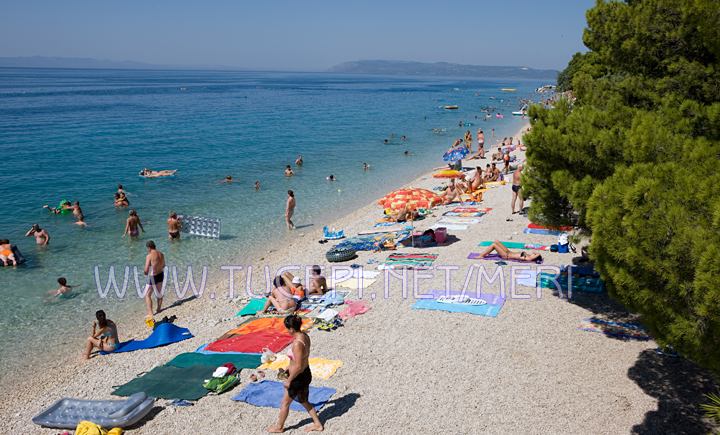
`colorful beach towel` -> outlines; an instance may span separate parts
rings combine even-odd
[[[470,225],[479,223],[482,219],[471,217],[462,217],[446,216],[441,219],[438,223],[459,224]]]
[[[379,265],[378,269],[382,270],[389,269],[422,269],[432,267],[433,262],[437,259],[438,255],[434,254],[419,253],[415,254],[394,253],[389,255],[385,262]]]
[[[334,247],[338,249],[352,249],[356,251],[374,251],[385,250],[384,245],[389,242],[397,244],[411,236],[411,230],[403,230],[384,233],[378,233],[363,235],[359,235],[345,239]]]
[[[279,408],[282,399],[285,393],[285,388],[282,383],[274,381],[265,380],[249,384],[239,393],[232,400],[245,402],[254,406],[263,407]],[[335,394],[336,390],[328,387],[314,387],[310,386],[309,401],[316,410],[320,410],[331,398]],[[305,412],[305,409],[298,402],[292,401],[290,408],[291,410]]]
[[[345,307],[342,311],[338,314],[341,319],[346,320],[355,316],[366,313],[370,308],[368,304],[364,301],[351,300],[346,302]]]
[[[218,367],[227,363],[233,363],[237,369],[248,368],[257,368],[261,363],[261,354],[236,353],[205,354],[194,352],[180,354],[164,365],[183,368],[198,365],[205,366]]]
[[[228,338],[217,340],[208,344],[204,350],[214,352],[231,352],[254,353],[262,353],[263,349],[267,348],[274,352],[279,352],[290,344],[294,337],[286,332],[284,333],[272,330],[262,330],[260,331],[252,332],[242,335],[234,335]]]
[[[235,316],[251,316],[256,314],[263,309],[266,302],[267,302],[267,298],[252,298]]]
[[[550,251],[550,246],[541,244],[520,242],[508,241],[501,241],[502,244],[509,249],[537,250],[546,251]],[[481,241],[478,246],[485,247],[492,245],[493,241]]]
[[[433,310],[451,312],[465,313],[490,317],[497,317],[501,310],[505,302],[505,298],[498,294],[494,294],[473,292],[468,292],[437,290],[433,290],[428,293],[434,298],[430,299],[418,299],[413,305],[413,309],[422,310]],[[484,300],[486,303],[482,305],[457,304],[437,301],[441,296],[456,296],[463,295]]]
[[[486,214],[493,209],[489,208],[465,207],[457,207],[453,209],[444,213],[443,212],[443,216],[454,217],[480,217]]]
[[[150,397],[170,399],[197,400],[210,392],[203,386],[203,382],[211,377],[217,366],[204,366],[194,365],[189,367],[159,366],[146,373],[115,389],[111,394],[126,397],[139,392],[143,392]]]
[[[116,350],[112,353],[130,352],[144,349],[148,349],[163,346],[185,340],[194,337],[188,329],[179,327],[171,323],[158,323],[152,333],[145,340],[132,340],[119,343]]]
[[[338,369],[343,366],[343,362],[339,360],[332,360],[321,358],[312,357],[308,360],[313,378],[318,378],[326,380],[333,376]],[[289,365],[290,361],[288,355],[278,355],[276,360],[270,363],[262,364],[259,369],[267,370],[265,369],[273,370],[286,369]]]
[[[499,254],[493,253],[487,255],[483,257],[480,253],[475,252],[471,252],[467,258],[475,260],[480,259],[480,260],[497,261],[503,261],[516,262],[530,264],[534,263],[538,264],[542,264],[542,261],[534,261],[530,262],[521,260],[513,259],[503,259]]]
[[[598,293],[602,293],[605,289],[604,283],[600,277],[590,276],[579,276],[573,275],[571,281],[567,273],[555,274],[545,272],[538,275],[538,285],[542,288],[547,288],[558,291],[567,292],[570,286],[568,282],[571,282],[572,292]]]
[[[628,340],[632,340],[647,341],[651,339],[642,325],[638,323],[631,323],[617,322],[594,318],[585,319],[577,329],[590,332],[602,333],[608,336]]]

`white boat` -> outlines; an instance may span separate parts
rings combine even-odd
[[[525,103],[519,111],[514,111],[513,110],[512,115],[517,116],[525,116],[527,115],[528,105],[526,104]]]

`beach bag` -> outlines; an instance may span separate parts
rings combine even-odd
[[[263,364],[268,363],[275,361],[277,357],[276,354],[269,349],[267,348],[262,348],[263,352],[261,356],[261,361]]]
[[[569,253],[569,243],[567,234],[564,233],[559,236],[557,246],[557,252],[560,253]]]

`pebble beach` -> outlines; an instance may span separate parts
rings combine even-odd
[[[510,213],[510,183],[488,189],[480,206],[493,209],[464,231],[447,230],[452,237],[446,245],[428,248],[401,248],[400,252],[438,254],[435,270],[407,272],[405,296],[399,271],[382,275],[359,295],[356,289],[348,298],[361,298],[371,306],[369,312],[350,319],[335,331],[310,330],[311,356],[343,361],[343,365],[329,380],[314,379],[313,386],[327,386],[338,390],[320,413],[327,433],[599,433],[694,433],[688,422],[699,412],[693,402],[701,388],[711,383],[709,376],[681,358],[674,359],[655,353],[656,342],[623,340],[577,329],[582,320],[592,316],[635,319],[603,295],[577,295],[570,300],[547,289],[512,286],[509,265],[503,274],[504,282],[484,283],[482,293],[506,293],[507,300],[497,318],[413,309],[414,295],[447,288],[445,271],[437,266],[458,266],[450,275],[450,287],[461,290],[469,274],[473,287],[481,265],[491,276],[498,266],[492,261],[467,259],[469,252],[480,252],[479,241],[499,239],[552,245],[557,237],[522,233],[529,221],[526,216]],[[62,431],[32,425],[31,418],[61,397],[110,400],[112,389],[184,352],[191,352],[242,322],[235,315],[247,300],[242,293],[233,299],[201,297],[166,310],[162,315],[177,315],[176,325],[189,328],[194,338],[159,348],[80,360],[79,350],[47,367],[31,368],[33,375],[6,384],[0,413],[0,433],[56,434]],[[249,383],[253,370],[243,369],[239,386],[222,395],[205,397],[188,407],[175,407],[160,399],[149,417],[127,431],[133,434],[235,433],[263,433],[276,419],[277,409],[256,407],[229,399]],[[319,244],[324,224],[351,235],[370,230],[381,215],[380,208],[373,202],[337,220],[295,230],[292,240],[251,261],[254,268],[320,264],[329,267],[324,255],[332,244]],[[147,327],[138,319],[116,319],[122,338],[147,336]],[[361,251],[352,262],[372,271],[390,253]],[[307,414],[291,411],[287,424],[289,433],[300,433],[310,421]],[[418,232],[432,227],[451,206],[439,206],[427,218],[414,222]],[[570,264],[573,254],[543,252],[544,266]],[[441,184],[428,173],[406,185],[429,189]],[[228,281],[208,285],[222,295]],[[490,160],[464,160],[464,166],[484,165]],[[696,382],[681,388],[677,383],[681,375]],[[255,273],[253,288],[264,288],[262,277]],[[669,418],[668,406],[678,411],[674,418]],[[519,161],[524,160],[523,152],[515,151]],[[268,378],[275,379],[275,372],[268,370]]]

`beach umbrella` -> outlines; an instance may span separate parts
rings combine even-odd
[[[449,170],[442,170],[433,174],[433,178],[462,178],[466,175],[462,172],[457,170],[451,170],[447,169]]]
[[[443,161],[450,163],[454,163],[462,159],[467,156],[470,152],[468,148],[464,146],[458,146],[452,148],[443,154]]]
[[[414,188],[406,188],[390,192],[378,201],[379,205],[386,209],[399,210],[406,206],[410,209],[426,208],[430,208],[442,202],[442,198],[433,192],[426,189]]]

